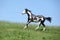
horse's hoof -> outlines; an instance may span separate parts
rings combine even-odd
[[[27,29],[27,26],[25,26],[24,29]]]
[[[47,29],[43,30],[41,31],[47,31],[45,30]]]
[[[43,28],[43,31],[46,31],[46,28]]]
[[[39,29],[34,29],[37,31]]]
[[[26,28],[24,27],[24,29],[28,29]]]

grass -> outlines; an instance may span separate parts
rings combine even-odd
[[[0,21],[0,40],[60,40],[60,27],[56,27],[50,26],[52,27],[47,26],[47,28],[46,26],[47,30],[43,32],[41,29],[43,28],[41,27],[40,26],[39,30],[35,31],[36,25],[31,25],[27,28],[29,29],[24,30],[23,28],[25,24],[21,23],[23,24],[19,23],[4,22]]]

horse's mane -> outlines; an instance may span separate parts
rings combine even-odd
[[[29,11],[30,12],[32,11],[26,8],[25,10]]]
[[[30,12],[31,12],[31,10],[27,10]]]

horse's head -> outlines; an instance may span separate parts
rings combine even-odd
[[[27,9],[24,9],[22,13],[24,14],[28,14],[30,12],[31,14],[31,11]]]

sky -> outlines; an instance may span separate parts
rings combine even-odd
[[[25,23],[27,22],[27,15],[22,15],[22,11],[26,8],[32,11],[33,14],[38,15],[42,15],[46,17],[51,17],[52,19],[52,23],[50,23],[47,21],[45,21],[46,26],[47,25],[56,26],[60,26],[60,0],[0,0],[0,21],[7,21],[12,22]]]

